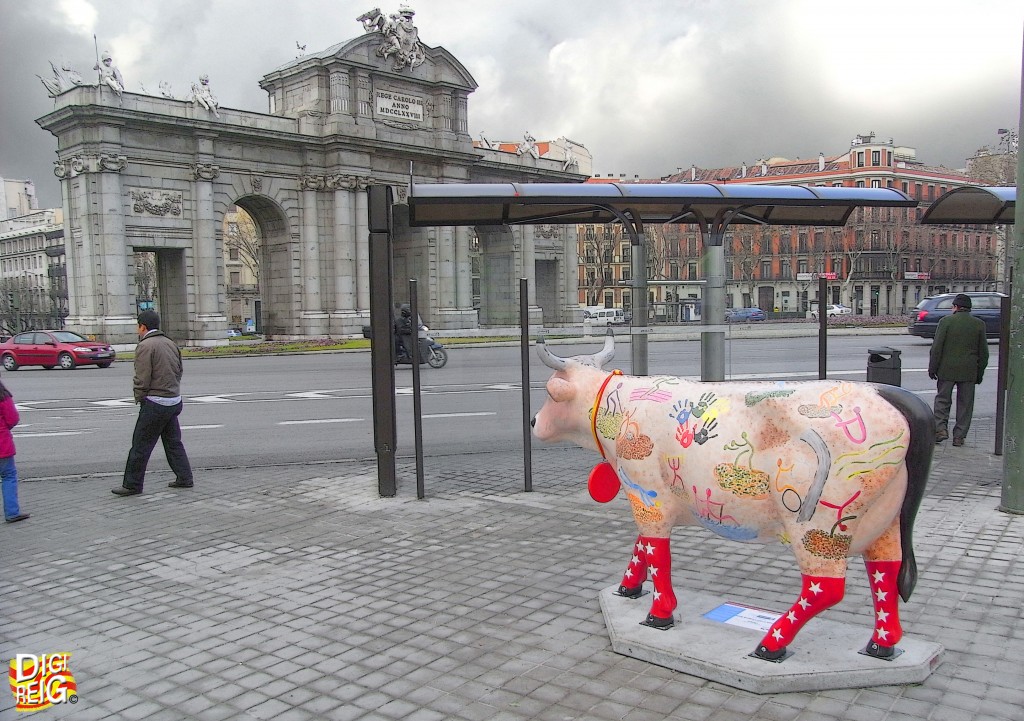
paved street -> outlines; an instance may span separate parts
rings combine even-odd
[[[939,447],[915,536],[921,577],[914,595],[901,609],[907,634],[945,645],[945,662],[923,684],[759,697],[612,653],[598,604],[598,592],[619,580],[636,532],[625,500],[599,506],[586,496],[585,478],[594,454],[566,447],[534,450],[534,493],[523,493],[522,457],[510,452],[429,458],[426,467],[427,500],[415,500],[415,468],[402,465],[398,498],[379,499],[374,466],[353,462],[201,471],[191,491],[169,491],[167,473],[151,472],[143,496],[119,499],[108,492],[115,476],[26,482],[20,490],[30,521],[0,527],[4,561],[0,574],[0,654],[69,652],[79,702],[37,712],[40,719],[481,719],[676,719],[694,721],[901,721],[1020,721],[1023,707],[1024,581],[1017,562],[1024,549],[1024,518],[997,512],[1002,459],[991,455],[993,427],[981,419],[962,448]],[[678,529],[674,536],[676,591],[684,605],[689,587],[719,594],[720,598],[783,611],[800,585],[787,551],[720,540],[697,529]],[[871,610],[865,573],[854,562],[845,599],[826,615],[871,630]],[[0,694],[0,719],[15,718],[12,695]]]

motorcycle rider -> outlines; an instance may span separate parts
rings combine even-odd
[[[416,344],[413,338],[414,330],[414,325],[411,316],[411,309],[407,306],[403,306],[400,311],[400,315],[395,322],[396,360],[401,361],[407,359],[411,360]]]

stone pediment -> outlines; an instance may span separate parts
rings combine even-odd
[[[312,75],[327,75],[347,69],[361,69],[377,75],[387,75],[406,85],[441,85],[458,88],[467,93],[474,91],[478,84],[463,64],[444,48],[423,45],[424,62],[416,67],[406,67],[396,71],[391,59],[379,56],[377,51],[382,39],[380,33],[368,33],[361,36],[297,58],[277,68],[264,76],[260,83],[261,88],[270,92],[277,87],[290,85],[289,78],[307,78]]]

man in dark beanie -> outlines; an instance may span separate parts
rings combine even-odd
[[[140,340],[135,350],[133,388],[134,398],[140,409],[125,470],[122,486],[111,489],[116,496],[130,496],[142,493],[144,478],[149,459],[158,439],[162,441],[168,464],[175,475],[175,480],[168,485],[172,488],[193,488],[193,473],[182,441],[178,417],[182,410],[180,383],[183,372],[182,358],[177,345],[160,330],[160,317],[154,310],[143,310],[138,317],[138,335]]]
[[[985,322],[971,314],[972,302],[968,295],[958,294],[952,302],[953,313],[939,321],[930,354],[929,377],[937,382],[937,393],[934,403],[934,411],[936,427],[936,444],[950,438],[947,428],[952,401],[952,393],[955,386],[957,394],[955,424],[953,430],[953,446],[962,446],[972,420],[976,384],[981,384],[988,363],[989,357]]]

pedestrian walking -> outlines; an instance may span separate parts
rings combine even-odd
[[[937,393],[934,403],[934,412],[936,428],[936,444],[949,438],[948,425],[953,390],[956,389],[956,410],[952,444],[956,446],[962,446],[972,420],[976,385],[982,382],[989,358],[985,322],[971,314],[972,302],[967,294],[958,294],[953,301],[953,313],[939,321],[930,353],[929,377],[937,382]]]
[[[178,418],[183,406],[180,394],[180,383],[183,372],[181,353],[176,344],[160,330],[160,317],[154,310],[143,310],[138,317],[138,330],[139,342],[135,349],[133,389],[134,398],[140,409],[125,470],[122,486],[111,489],[115,495],[130,496],[142,493],[145,473],[149,459],[158,439],[162,441],[168,464],[175,475],[175,480],[168,484],[172,488],[193,488],[193,473],[182,441]]]
[[[18,499],[18,479],[15,461],[15,446],[11,430],[20,422],[20,416],[10,392],[0,380],[0,487],[2,487],[2,499],[5,521],[11,523],[28,519],[31,515],[21,512]]]

